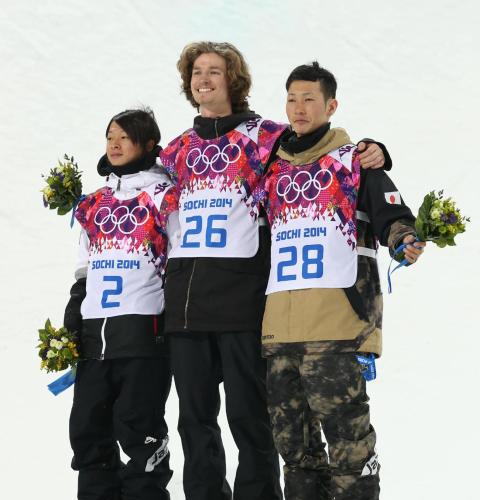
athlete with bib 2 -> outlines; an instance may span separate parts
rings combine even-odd
[[[261,357],[261,328],[270,258],[270,237],[266,219],[258,212],[258,205],[252,196],[286,127],[263,118],[249,110],[247,98],[251,83],[249,71],[242,54],[229,43],[198,42],[186,46],[177,65],[182,77],[182,88],[191,104],[200,111],[192,127],[171,142],[159,155],[179,191],[180,244],[170,253],[165,291],[166,303],[166,331],[170,333],[172,367],[180,404],[179,429],[185,457],[184,474],[184,489],[187,500],[224,500],[232,498],[232,491],[226,479],[225,455],[217,419],[220,406],[219,384],[223,381],[226,398],[226,412],[231,432],[239,451],[233,498],[237,500],[275,500],[281,498],[278,457],[274,447],[266,404],[266,363]],[[384,157],[379,147],[373,143],[365,154],[366,164],[383,165]]]
[[[415,243],[414,217],[384,170],[361,170],[358,150],[343,129],[330,127],[329,120],[337,108],[335,77],[316,62],[296,68],[290,75],[286,84],[288,94],[286,108],[292,131],[282,137],[279,149],[258,192],[258,198],[262,199],[271,225],[271,268],[267,290],[267,300],[263,325],[263,352],[268,362],[267,384],[269,409],[276,446],[285,462],[285,499],[290,500],[374,500],[379,498],[378,458],[375,449],[376,435],[370,423],[365,380],[372,377],[374,357],[381,354],[382,299],[376,259],[377,241],[393,249],[406,242],[405,258],[412,264],[420,256],[424,243]],[[320,430],[322,429],[328,444],[328,460]]]
[[[79,203],[74,215],[82,227],[79,246],[79,258],[75,275],[77,281],[71,290],[71,298],[66,309],[64,323],[69,330],[78,332],[82,360],[78,363],[70,422],[70,439],[74,454],[71,467],[78,472],[78,499],[83,500],[118,500],[122,499],[167,500],[171,497],[166,488],[172,473],[169,467],[168,430],[164,419],[165,407],[171,384],[171,372],[167,346],[163,334],[163,275],[166,264],[168,243],[174,245],[178,227],[178,199],[169,179],[156,165],[161,134],[150,110],[128,110],[113,117],[108,125],[106,153],[98,164],[99,174],[106,177],[106,185]],[[129,459],[126,465],[121,463],[117,441]]]

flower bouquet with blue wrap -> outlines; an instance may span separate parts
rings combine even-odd
[[[64,326],[58,329],[54,328],[48,318],[43,329],[38,329],[40,342],[37,346],[41,360],[40,367],[48,373],[61,371],[70,368],[68,372],[47,386],[55,396],[73,384],[75,379],[76,364],[79,362],[79,355],[77,343],[77,339],[75,333],[69,332]]]
[[[75,208],[82,196],[82,190],[81,173],[78,169],[77,163],[75,163],[74,158],[64,154],[64,162],[58,160],[58,165],[50,170],[50,174],[44,177],[46,181],[47,185],[42,189],[44,206],[56,211],[60,215],[65,215]]]
[[[425,196],[416,219],[415,228],[417,235],[417,241],[425,242],[429,241],[435,243],[438,247],[443,248],[446,246],[456,246],[455,237],[459,234],[465,232],[466,223],[470,222],[470,218],[462,216],[454,201],[450,198],[443,198],[443,189],[436,194],[433,190]],[[406,245],[404,243],[395,249],[393,257],[401,261],[391,272],[390,270],[393,260],[391,261],[388,272],[388,277],[389,293],[391,293],[391,274],[397,269],[403,266],[409,265],[403,255],[403,251]]]

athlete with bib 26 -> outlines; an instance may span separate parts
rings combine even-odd
[[[272,163],[255,196],[263,201],[271,227],[271,267],[267,290],[267,300],[263,325],[263,351],[268,363],[267,383],[268,403],[276,446],[285,462],[285,499],[290,500],[376,500],[379,496],[378,458],[375,449],[376,435],[370,423],[366,379],[373,378],[374,357],[381,355],[382,300],[376,259],[377,241],[393,250],[399,243],[406,243],[405,258],[413,264],[421,254],[424,243],[415,242],[414,217],[384,170],[361,170],[358,150],[343,129],[330,127],[329,120],[337,108],[335,77],[315,62],[296,68],[290,75],[286,84],[288,94],[286,108],[292,131],[282,137],[276,158]],[[328,459],[321,436],[321,428],[328,444]]]
[[[201,114],[195,118],[193,126],[170,143],[159,155],[179,191],[180,244],[169,256],[165,289],[166,307],[166,331],[170,333],[172,367],[180,404],[179,429],[185,457],[184,474],[184,489],[187,500],[226,500],[232,498],[232,491],[226,479],[225,455],[217,419],[220,405],[219,384],[223,381],[226,398],[226,411],[230,429],[239,451],[233,498],[237,500],[275,500],[281,498],[278,457],[274,446],[266,403],[266,364],[261,355],[261,327],[270,259],[270,237],[266,219],[259,214],[258,205],[252,196],[286,127],[263,118],[249,110],[247,98],[251,83],[249,71],[242,54],[229,43],[198,42],[185,46],[177,65],[182,77],[182,88],[188,100]],[[372,143],[365,153],[366,166],[382,166],[385,157],[378,145]]]

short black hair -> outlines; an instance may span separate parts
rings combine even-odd
[[[155,146],[160,142],[161,136],[160,131],[153,112],[149,107],[139,109],[130,109],[117,114],[111,118],[106,130],[106,136],[108,136],[109,129],[112,123],[115,122],[126,132],[130,139],[134,144],[138,144],[145,150],[149,141],[153,140]]]
[[[291,72],[286,82],[286,90],[288,91],[291,84],[295,81],[309,81],[313,82],[318,81],[322,91],[326,100],[330,98],[336,98],[337,83],[333,74],[325,68],[321,67],[317,61],[313,61],[312,63],[298,66]]]

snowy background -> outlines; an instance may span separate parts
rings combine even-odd
[[[0,206],[2,237],[1,269],[0,362],[1,405],[0,414],[0,495],[11,500],[31,498],[62,500],[75,498],[76,476],[69,468],[68,420],[72,391],[55,398],[45,388],[54,377],[40,372],[36,349],[37,331],[47,317],[60,326],[73,276],[78,228],[70,230],[67,220],[41,207],[41,176],[65,153],[74,155],[83,171],[86,193],[101,185],[95,166],[104,149],[104,130],[112,114],[142,103],[153,107],[161,128],[163,145],[190,125],[195,112],[179,92],[179,78],[175,65],[184,44],[197,40],[231,41],[244,53],[254,78],[250,107],[266,117],[284,122],[285,78],[294,66],[316,59],[338,77],[340,105],[332,124],[345,127],[354,140],[368,135],[386,143],[394,161],[392,176],[408,204],[416,210],[428,190],[444,188],[473,219],[466,234],[458,238],[459,247],[442,250],[430,247],[419,265],[394,274],[394,295],[385,296],[384,355],[378,363],[379,378],[370,385],[372,420],[378,434],[383,500],[478,499],[479,393],[478,262],[479,258],[478,157],[475,153],[480,107],[478,52],[480,48],[480,5],[476,0],[336,1],[210,1],[106,0],[100,1],[0,0],[0,146],[3,202]],[[168,405],[173,469],[171,491],[173,500],[184,498],[181,485],[182,451],[176,428],[177,400],[173,390]],[[233,479],[237,452],[222,413],[229,479]],[[385,249],[379,262],[385,279],[388,257]]]

